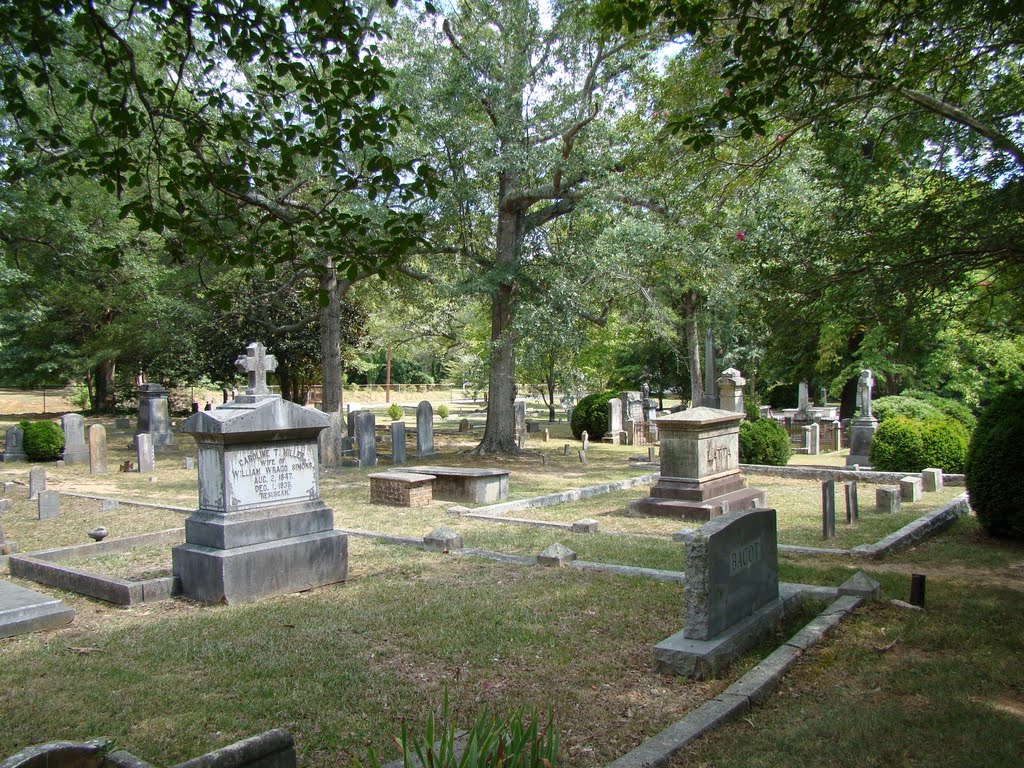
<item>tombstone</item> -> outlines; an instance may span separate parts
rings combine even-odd
[[[578,453],[579,462],[582,464],[587,464],[587,455],[585,450],[579,450]]]
[[[347,535],[334,530],[333,512],[320,498],[318,434],[330,424],[328,414],[290,402],[269,392],[264,376],[277,362],[256,342],[235,363],[249,377],[246,391],[217,409],[195,414],[187,419],[182,430],[194,436],[198,449],[199,508],[185,521],[185,543],[172,549],[172,569],[185,597],[207,603],[234,603],[255,600],[268,595],[294,592],[346,580],[348,567]]]
[[[352,408],[351,405],[346,416],[347,436],[354,439],[356,434],[356,420],[361,409],[357,408]]]
[[[836,534],[835,529],[836,518],[835,509],[835,480],[822,481],[821,487],[822,493],[822,539],[827,540],[834,538]]]
[[[375,414],[370,411],[359,411],[355,422],[359,467],[377,467],[377,460],[375,426]]]
[[[71,413],[61,417],[61,428],[64,432],[65,440],[63,458],[66,464],[89,463],[89,449],[85,441],[84,420],[81,414]]]
[[[137,390],[138,398],[138,420],[135,434],[151,434],[151,441],[154,448],[163,448],[173,444],[173,434],[170,429],[170,422],[168,409],[167,390],[159,384],[151,383],[141,384]]]
[[[199,403],[196,401],[192,401],[190,409],[190,413],[197,413],[199,410]]]
[[[871,396],[874,380],[870,370],[866,369],[861,372],[858,380],[857,393],[857,399],[860,410],[860,415],[852,421],[850,429],[850,441],[849,454],[845,461],[847,466],[857,465],[866,466],[870,465],[870,452],[873,436],[878,427],[878,422],[871,414]]]
[[[98,424],[90,425],[89,432],[89,445],[88,443],[89,454],[90,474],[104,474],[108,471],[107,460],[107,451],[106,428],[102,425]]]
[[[110,499],[104,498],[100,500],[100,511],[106,512],[117,511],[119,508],[119,501],[115,499]]]
[[[429,401],[424,400],[418,404],[416,413],[417,431],[417,456],[426,456],[431,455],[435,452],[434,445],[433,422],[433,408]]]
[[[800,381],[798,387],[798,405],[797,409],[800,414],[808,414],[810,409],[809,386],[807,381]]]
[[[116,417],[113,424],[115,430],[127,430],[131,429],[131,419],[124,417]]]
[[[622,403],[620,399],[615,398],[608,401],[608,429],[601,441],[617,445],[621,444],[624,430],[622,411]]]
[[[546,443],[549,442],[550,438],[550,431],[548,428],[544,428],[543,432],[543,436],[542,440]]]
[[[527,431],[526,416],[526,405],[525,401],[514,401],[515,433],[516,435],[523,434],[525,435]]]
[[[569,443],[565,443],[563,449],[563,456],[568,456],[570,453],[570,445]]]
[[[330,425],[318,435],[318,448],[321,467],[332,467],[341,465],[343,456],[342,441],[347,435],[346,427],[341,410],[337,410],[327,413]]]
[[[521,432],[516,434],[516,444],[519,451],[524,450],[526,442],[526,434]]]
[[[392,451],[392,465],[400,465],[406,463],[406,426],[403,422],[399,421],[397,422],[392,422],[390,426]]]
[[[585,452],[589,446],[589,434],[587,430],[582,430],[581,437],[582,447]]]
[[[803,427],[804,443],[808,455],[819,455],[820,451],[820,427],[818,423],[812,423]]]
[[[31,468],[29,474],[29,500],[37,499],[39,492],[46,490],[46,473],[43,467],[36,466]]]
[[[900,479],[899,483],[901,500],[905,500],[909,503],[917,502],[921,500],[923,490],[923,486],[921,478],[916,476],[907,476]]]
[[[206,401],[206,402],[203,409],[204,411],[208,411],[212,410],[213,406],[212,405],[212,401]]]
[[[846,514],[846,520],[848,524],[858,523],[859,519],[858,489],[856,481],[849,481],[844,484],[844,490]]]
[[[744,394],[745,380],[737,368],[727,368],[717,382],[718,395],[721,409],[745,414],[744,405]]]
[[[38,520],[55,519],[59,517],[60,509],[60,495],[58,491],[40,490],[37,498],[38,508]]]
[[[693,403],[694,407],[720,408],[720,403],[716,388],[714,338],[713,331],[709,329],[706,331],[705,344],[704,398],[702,403]]]
[[[23,446],[24,431],[21,427],[15,426],[7,429],[5,437],[5,451],[0,459],[5,463],[26,462],[28,458]]]
[[[738,511],[765,504],[765,491],[748,487],[739,469],[739,423],[745,418],[743,413],[700,407],[659,418],[657,422],[660,440],[660,479],[651,489],[649,498],[630,502],[630,510],[637,514],[697,521],[707,521],[724,513],[725,509]]]
[[[693,532],[685,543],[685,609],[683,629],[655,646],[654,656],[657,667],[697,679],[712,677],[775,628],[784,611],[779,595],[778,575],[776,511],[772,509],[755,509],[720,516]]]
[[[138,472],[145,474],[152,474],[155,470],[155,450],[150,433],[141,433],[135,436],[135,444],[137,455],[137,460]]]
[[[921,471],[922,486],[924,492],[938,492],[942,491],[944,486],[943,471],[939,468],[927,468]]]
[[[458,428],[459,433],[467,433],[471,432],[472,427],[468,419],[463,418],[460,422]]]
[[[648,448],[648,461],[652,463],[657,461],[657,450],[655,445],[649,445]]]
[[[886,513],[896,513],[900,511],[901,502],[900,489],[897,487],[881,487],[876,490],[876,511]]]

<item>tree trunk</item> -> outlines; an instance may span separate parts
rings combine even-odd
[[[335,268],[331,256],[326,256],[324,264],[325,271],[320,283],[321,290],[326,292],[327,302],[321,306],[319,311],[320,341],[323,374],[322,403],[321,409],[325,412],[330,413],[340,410],[342,402],[342,369],[340,316],[341,294]]]
[[[548,371],[547,382],[548,397],[549,423],[555,423],[555,405],[554,401],[556,385],[554,364],[552,364]]]
[[[116,362],[112,358],[100,362],[94,369],[92,376],[93,382],[92,405],[94,410],[103,411],[112,411],[116,405],[115,390],[115,380]]]
[[[684,333],[688,356],[691,390],[691,407],[698,407],[703,404],[704,396],[703,380],[700,353],[700,346],[702,342],[699,332],[697,318],[700,302],[700,297],[697,291],[690,289],[683,294],[681,303],[684,317]]]

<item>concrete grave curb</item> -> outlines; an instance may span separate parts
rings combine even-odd
[[[776,466],[740,464],[740,468],[744,473],[798,479],[827,480],[831,479],[845,481],[851,480],[877,484],[899,484],[900,480],[908,476],[921,477],[921,473],[895,472],[881,472],[870,470],[856,470],[848,468],[833,468],[817,466]],[[964,474],[943,474],[943,479],[946,485],[961,486],[965,484]]]
[[[627,479],[523,499],[474,508],[459,506],[449,508],[449,513],[467,516],[496,516],[531,508],[551,506],[569,502],[582,500],[591,497],[653,483],[660,477],[660,473],[651,473]]]

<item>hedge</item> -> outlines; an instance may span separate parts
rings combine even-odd
[[[1024,436],[1024,390],[1014,389],[999,394],[981,414],[971,440],[965,468],[966,483],[971,505],[980,523],[989,535],[996,537],[1024,540],[1024,452],[1019,449]]]
[[[60,426],[50,421],[39,421],[30,423],[22,422],[23,430],[23,448],[29,459],[35,461],[46,461],[60,459],[65,442],[65,436]]]
[[[581,398],[573,410],[571,425],[571,430],[575,439],[582,439],[582,432],[587,431],[590,441],[598,441],[607,433],[608,421],[608,401],[619,396],[617,392],[609,391],[590,394]]]
[[[740,463],[753,464],[783,466],[787,464],[792,454],[792,450],[786,430],[772,419],[759,419],[755,421],[744,421],[739,424],[739,441]]]

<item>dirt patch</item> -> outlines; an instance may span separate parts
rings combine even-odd
[[[1024,569],[1014,565],[999,569],[991,569],[976,567],[967,567],[959,565],[944,565],[886,562],[866,564],[864,570],[910,575],[914,573],[924,573],[931,579],[963,582],[968,584],[1000,587],[1024,592]]]

